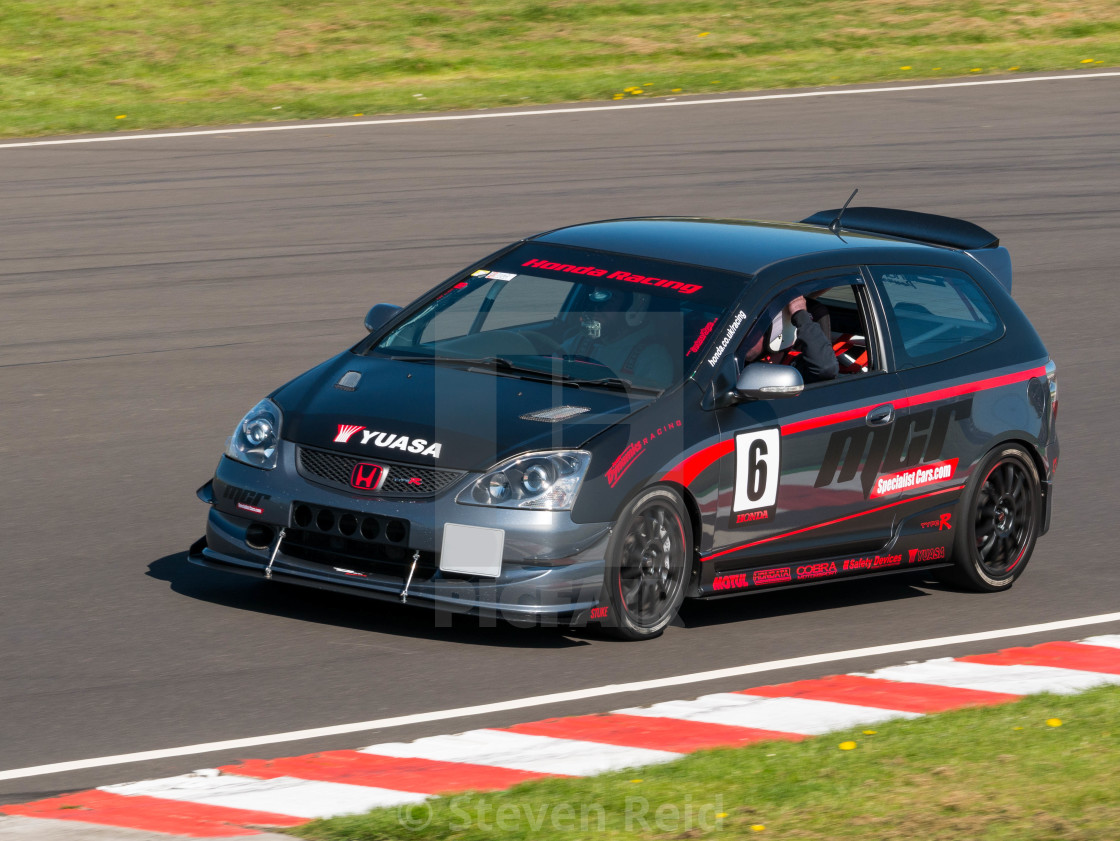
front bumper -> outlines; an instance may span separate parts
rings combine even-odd
[[[189,561],[210,568],[376,598],[426,606],[437,610],[545,624],[581,625],[600,600],[610,523],[575,524],[567,512],[522,511],[455,504],[456,493],[475,477],[470,476],[435,497],[420,499],[389,499],[354,495],[315,485],[296,473],[290,457],[281,456],[281,464],[273,471],[259,470],[223,457],[212,481],[199,492],[211,504],[205,537],[190,547]],[[444,572],[438,567],[445,523],[504,529],[505,537],[501,574],[494,578]],[[369,539],[352,524],[373,522]]]

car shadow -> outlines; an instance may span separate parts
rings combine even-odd
[[[576,638],[567,627],[514,627],[511,623],[433,611],[364,597],[278,582],[271,582],[208,569],[189,563],[186,551],[162,557],[150,563],[146,574],[155,579],[168,582],[172,591],[186,597],[226,607],[324,625],[467,645],[538,649],[551,649],[590,645],[591,637],[582,631]]]

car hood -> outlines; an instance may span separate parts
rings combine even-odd
[[[576,387],[496,374],[488,369],[473,369],[364,357],[348,352],[309,371],[272,395],[284,413],[281,437],[300,444],[366,456],[372,459],[480,471],[505,458],[529,450],[575,448],[652,401],[650,396]],[[534,414],[571,406],[570,419],[533,419]],[[341,377],[360,375],[353,391],[338,386]]]

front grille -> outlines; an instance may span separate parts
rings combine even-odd
[[[386,496],[430,497],[447,487],[463,475],[463,471],[449,470],[395,463],[303,447],[297,449],[297,468],[302,476],[318,483],[345,489],[350,492]],[[350,479],[355,464],[372,462],[380,465],[387,471],[381,486],[377,491],[365,491],[351,486]]]
[[[407,520],[347,511],[299,502],[294,502],[292,508],[290,522],[282,544],[284,554],[297,559],[330,567],[340,571],[405,580],[415,552],[409,546],[409,524]],[[415,576],[426,578],[434,574],[437,566],[433,552],[421,552]]]

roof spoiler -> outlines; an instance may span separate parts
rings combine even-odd
[[[1010,255],[1006,248],[999,245],[998,237],[978,225],[961,219],[906,210],[875,207],[849,207],[843,212],[841,229],[890,236],[963,250],[988,269],[1010,293],[1012,282]],[[818,212],[801,221],[803,223],[827,228],[842,211],[838,208]]]

